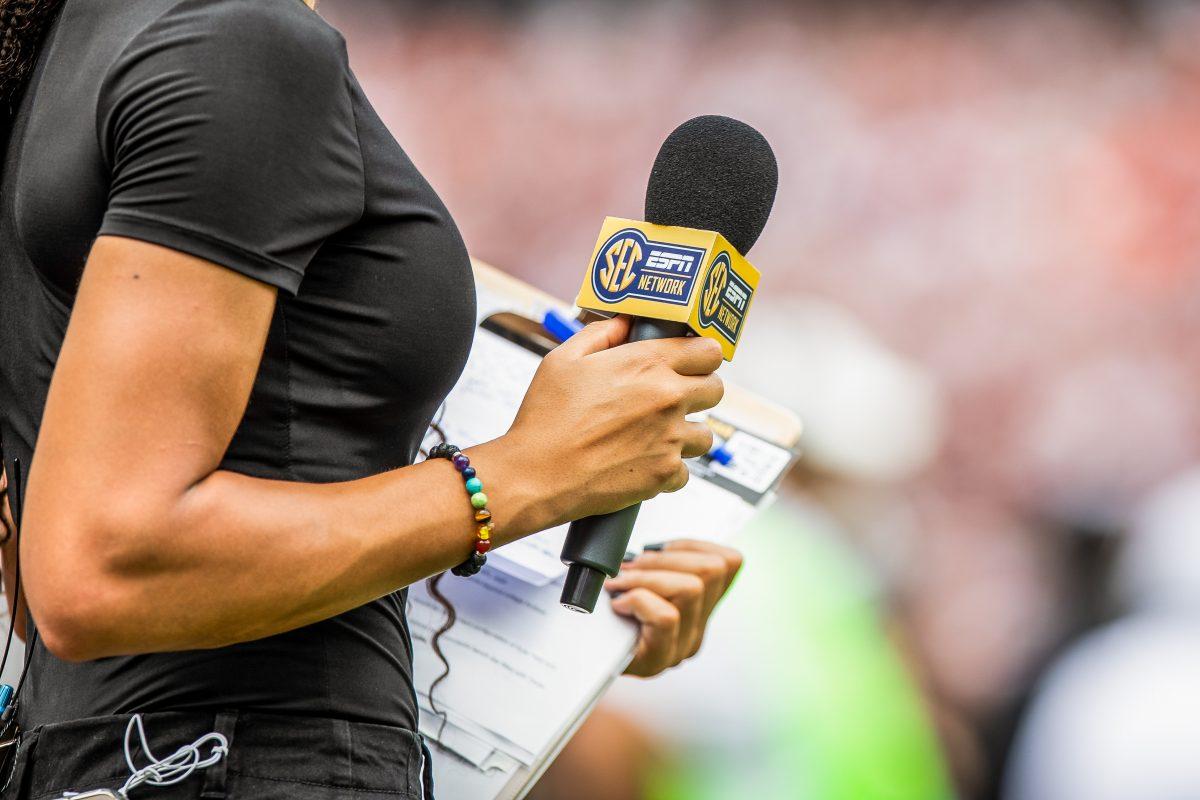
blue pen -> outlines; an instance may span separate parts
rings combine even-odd
[[[560,343],[565,341],[583,328],[582,323],[566,316],[553,309],[546,312],[543,319],[543,328]]]
[[[717,445],[708,453],[707,457],[711,460],[716,462],[723,466],[728,466],[733,459],[733,454],[722,445]]]

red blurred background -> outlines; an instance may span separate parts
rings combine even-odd
[[[945,743],[962,791],[986,793],[1010,730],[1013,708],[1041,664],[1069,637],[1108,614],[1103,572],[1139,498],[1200,454],[1200,351],[1194,329],[1200,314],[1200,10],[1190,3],[553,3],[389,3],[378,0],[322,0],[321,12],[347,36],[352,64],[378,111],[454,212],[472,253],[564,298],[572,296],[604,215],[639,216],[648,168],[664,135],[688,116],[715,112],[742,118],[763,131],[777,152],[782,174],[774,216],[753,254],[769,288],[758,304],[782,309],[816,295],[849,310],[884,346],[929,375],[941,398],[941,433],[935,457],[900,480],[844,476],[854,499],[841,507],[853,542],[886,586],[889,616],[945,733]]]

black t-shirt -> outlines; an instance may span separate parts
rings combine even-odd
[[[6,456],[31,459],[50,380],[89,248],[98,234],[127,236],[186,252],[280,288],[277,304],[249,405],[221,467],[262,478],[312,482],[352,480],[412,463],[429,420],[462,371],[474,328],[474,289],[466,250],[447,210],[376,116],[348,67],[343,39],[300,0],[68,0],[45,42],[9,139],[0,188],[0,428]],[[217,649],[65,663],[37,644],[22,701],[23,725],[134,711],[241,708],[322,715],[417,728],[404,593],[398,592],[321,623],[253,642]]]

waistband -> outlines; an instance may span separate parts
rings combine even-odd
[[[375,792],[399,800],[432,800],[431,766],[427,749],[418,733],[402,728],[323,717],[274,715],[242,711],[226,711],[214,713],[166,712],[142,714],[148,745],[160,759],[210,732],[219,732],[229,740],[229,754],[218,763],[195,773],[186,780],[199,789],[195,797],[214,798],[249,796],[244,789],[265,782],[278,789],[285,783],[306,787],[305,792],[288,796],[322,798],[373,797]],[[124,754],[125,731],[132,715],[124,714],[43,725],[23,733],[11,775],[7,779],[3,797],[36,800],[94,788],[119,788],[130,775]],[[132,748],[136,767],[143,767],[150,761],[137,743]],[[244,791],[227,794],[227,787],[238,783]]]

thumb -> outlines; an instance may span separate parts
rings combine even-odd
[[[624,343],[628,336],[630,328],[630,318],[622,315],[609,319],[590,323],[556,349],[572,357],[580,357],[606,350]]]

